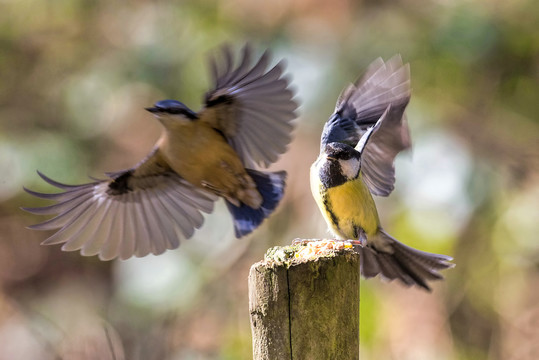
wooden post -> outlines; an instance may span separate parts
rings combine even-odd
[[[350,360],[359,359],[359,255],[350,249],[339,250],[305,259],[295,257],[300,245],[281,248],[277,247],[269,250],[264,260],[253,265],[250,270],[249,279],[249,304],[250,310],[254,360],[294,360],[307,359],[312,360],[345,359]]]

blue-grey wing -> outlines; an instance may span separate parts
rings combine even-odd
[[[404,65],[400,56],[396,55],[386,62],[380,58],[371,63],[364,74],[356,83],[349,86],[339,96],[334,113],[325,125],[321,141],[321,151],[329,142],[343,142],[355,147],[363,135],[370,127],[374,126],[388,108],[388,112],[379,126],[373,133],[362,154],[362,166],[363,178],[372,194],[383,196],[389,195],[393,189],[395,180],[394,159],[399,152],[410,147],[411,143],[406,118],[404,112],[410,98],[410,73],[408,64]]]
[[[355,119],[350,117],[343,117],[342,114],[334,113],[325,124],[323,130],[321,140],[321,152],[328,143],[337,142],[345,143],[353,147],[358,143],[362,131],[356,123]]]

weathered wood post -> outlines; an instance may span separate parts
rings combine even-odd
[[[249,304],[250,310],[254,360],[296,360],[305,359],[314,360],[343,359],[350,360],[359,359],[359,255],[351,249],[342,247],[328,251],[317,252],[309,250],[306,257],[304,252],[309,246],[295,245],[287,247],[277,247],[269,250],[264,259],[251,267],[249,277]]]

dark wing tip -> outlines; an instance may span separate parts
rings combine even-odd
[[[39,215],[43,215],[44,213],[46,214],[43,210],[44,208],[46,209],[47,207],[18,207],[22,210],[32,214]]]
[[[48,199],[53,200],[57,198],[59,194],[60,195],[63,193],[54,193],[50,194],[46,193],[42,193],[31,190],[25,187],[23,187],[23,190],[29,194],[36,197],[44,199]]]
[[[46,182],[51,185],[61,189],[69,189],[77,186],[72,185],[69,185],[58,182],[48,177],[38,170],[37,169],[37,174]]]

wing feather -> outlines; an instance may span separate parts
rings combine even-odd
[[[148,190],[140,193],[142,200],[140,204],[142,217],[146,225],[146,229],[149,235],[151,252],[156,255],[163,253],[166,249],[166,244],[165,237],[162,231],[160,222],[156,216],[156,212],[153,207],[151,194]]]
[[[83,244],[85,239],[84,234],[90,226],[93,219],[99,216],[99,204],[96,202],[90,202],[88,209],[83,212],[71,223],[67,224],[60,230],[41,244],[45,245],[65,243],[62,247],[62,250],[67,251],[72,251],[79,250],[82,245],[77,245],[81,239],[80,243]]]
[[[401,57],[397,54],[385,63],[380,57],[370,64],[364,75],[354,84],[346,88],[338,99],[334,113],[325,125],[321,141],[321,152],[329,142],[341,142],[355,147],[364,133],[378,121],[389,106],[390,110],[387,114],[377,130],[373,133],[362,154],[362,168],[363,178],[371,193],[381,196],[388,196],[394,188],[395,177],[394,160],[397,154],[411,146],[408,127],[404,112],[411,96],[409,64],[403,65]]]
[[[142,196],[143,195],[139,192],[133,195],[134,199],[132,211],[134,214],[133,220],[135,224],[136,228],[136,238],[137,240],[135,256],[140,257],[145,256],[151,253],[153,247],[150,243],[154,240],[151,238],[152,234],[150,232],[149,225],[144,215],[144,205]]]
[[[250,46],[245,46],[242,51],[241,61],[236,70],[232,72],[230,72],[230,76],[226,77],[222,77],[221,83],[217,83],[217,76],[214,82],[220,86],[229,82],[234,83],[245,77],[250,70],[249,68],[251,63],[252,57],[252,52]],[[232,59],[232,54],[229,46],[225,46],[223,51],[227,51]],[[216,64],[215,59],[211,63]]]
[[[31,195],[56,201],[56,204],[38,208],[25,208],[29,212],[40,215],[56,214],[56,216],[39,224],[30,226],[33,230],[58,230],[54,234],[44,241],[43,245],[63,244],[62,250],[69,251],[80,250],[81,254],[87,256],[97,255],[103,260],[108,260],[118,257],[126,259],[132,256],[144,256],[150,253],[159,254],[166,250],[178,247],[180,238],[188,238],[193,235],[195,229],[200,227],[204,220],[202,212],[210,213],[217,197],[193,186],[162,164],[156,165],[160,160],[158,153],[154,153],[136,168],[112,173],[112,178],[81,185],[68,185],[57,182],[40,173],[41,177],[48,183],[65,191],[51,195],[27,190]]]
[[[24,210],[33,214],[40,215],[48,215],[68,212],[69,211],[79,206],[91,198],[94,195],[90,192],[83,192],[79,197],[75,197],[59,203],[53,205],[41,207],[33,208],[23,208]]]
[[[29,226],[30,229],[37,230],[53,230],[67,226],[68,226],[79,218],[83,213],[87,212],[89,207],[91,206],[91,202],[87,200],[87,201],[81,203],[77,206],[62,213],[61,213],[53,218],[43,222],[39,224]]]
[[[92,226],[86,226],[85,230],[87,230],[86,237],[82,236],[76,241],[80,244],[81,254],[85,256],[93,256],[99,253],[104,242],[109,239],[114,213],[110,210],[114,210],[114,202],[109,199],[105,199],[99,209],[99,216],[95,216],[91,221]]]
[[[140,250],[142,248],[148,243],[147,235],[143,234],[145,231],[141,224],[141,222],[137,220],[136,206],[135,204],[138,200],[133,192],[131,192],[126,194],[127,200],[126,210],[125,208],[126,215],[125,234],[120,252],[120,258],[123,260],[127,259],[134,255],[139,257],[148,254],[149,250],[145,252]]]
[[[104,239],[103,245],[99,254],[99,258],[106,261],[112,259],[115,255],[119,253],[119,249],[123,238],[124,227],[125,223],[125,203],[122,201],[117,201],[112,204],[117,208],[110,211],[116,215],[113,217],[114,225],[113,223],[109,232],[109,236],[105,241]]]
[[[286,149],[291,140],[291,133],[294,127],[292,123],[296,116],[297,103],[293,100],[294,94],[289,88],[289,80],[283,75],[285,67],[284,63],[280,62],[268,70],[268,66],[271,58],[269,51],[264,52],[256,63],[252,65],[252,48],[247,44],[243,49],[239,64],[235,68],[232,52],[229,46],[223,47],[221,65],[216,59],[212,58],[210,66],[214,82],[214,88],[206,94],[206,104],[199,114],[201,121],[205,122],[225,135],[229,143],[236,151],[246,167],[252,168],[258,166],[267,167],[277,159]],[[266,122],[265,127],[260,126],[260,119]]]
[[[122,235],[120,239],[120,245],[117,253],[120,259],[124,260],[130,257],[136,252],[137,236],[135,230],[134,214],[132,212],[134,206],[130,206],[132,194],[127,192],[122,202],[123,208],[123,218],[124,220],[121,224],[123,228]],[[109,259],[113,259],[116,254],[115,252],[114,254],[110,254]]]
[[[167,210],[170,215],[170,218],[174,220],[176,224],[179,228],[184,236],[188,238],[193,235],[195,229],[201,227],[203,219],[202,216],[193,216],[189,214],[180,206],[178,201],[174,199],[174,198],[171,194],[163,193],[162,201],[164,206]]]
[[[155,202],[154,207],[159,209],[160,213],[167,216],[158,217],[161,222],[163,231],[165,233],[165,237],[167,241],[167,249],[173,249],[179,247],[179,242],[178,238],[177,233],[178,224],[174,216],[170,211],[167,203],[165,202],[166,198],[166,194],[154,189],[155,194],[154,201]]]

